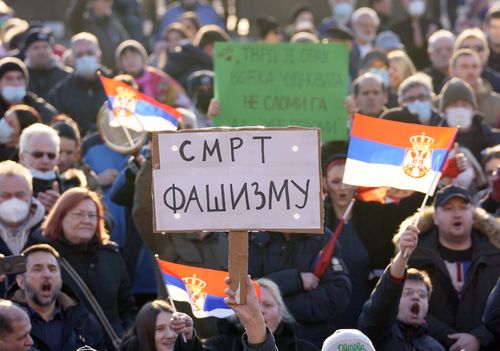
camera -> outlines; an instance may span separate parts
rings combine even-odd
[[[22,255],[11,255],[13,256],[0,257],[0,275],[9,275],[23,273],[26,271],[26,258]]]

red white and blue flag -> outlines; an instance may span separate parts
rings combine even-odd
[[[110,126],[115,127],[125,126],[130,129],[138,131],[146,131],[150,132],[168,130],[177,130],[178,121],[181,114],[173,107],[160,103],[152,98],[143,94],[124,83],[119,81],[104,77],[101,74],[100,78],[107,96],[110,113]]]
[[[226,286],[224,282],[229,272],[193,267],[174,263],[161,260],[157,260],[165,283],[169,294],[174,301],[182,301],[190,303],[194,317],[201,318],[211,317],[224,318],[235,314],[224,302],[225,292]],[[258,285],[254,283],[258,296],[260,296]]]
[[[343,182],[347,184],[371,187],[387,186],[400,189],[413,190],[425,193],[433,194],[441,175],[442,170],[455,139],[458,128],[437,127],[391,121],[356,114],[353,122]]]

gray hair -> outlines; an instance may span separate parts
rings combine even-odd
[[[361,7],[352,13],[351,19],[351,23],[356,23],[359,18],[364,15],[368,15],[369,16],[375,21],[377,27],[379,27],[380,23],[380,19],[376,12],[372,8],[366,7]]]
[[[36,123],[31,125],[23,130],[20,136],[19,145],[19,153],[22,153],[26,151],[26,147],[29,141],[33,136],[38,135],[43,135],[47,136],[52,140],[56,147],[57,153],[59,152],[60,146],[60,138],[57,132],[52,128],[44,124],[40,123]]]
[[[444,29],[440,29],[432,34],[429,38],[428,41],[428,49],[433,51],[433,47],[435,43],[439,40],[443,38],[445,38],[449,39],[452,43],[453,46],[457,37],[450,31]]]
[[[0,176],[18,176],[24,179],[28,185],[31,191],[32,189],[32,177],[31,173],[27,168],[20,164],[11,160],[8,160],[0,162]]]
[[[76,34],[71,38],[70,45],[71,48],[74,52],[75,46],[76,44],[80,42],[88,42],[92,44],[98,49],[100,48],[99,46],[99,42],[97,38],[94,34],[87,32],[81,32],[77,34]]]
[[[0,338],[5,338],[3,337],[10,335],[14,331],[12,325],[13,322],[24,319],[29,319],[29,317],[25,310],[24,310],[16,304],[8,300],[0,299]]]
[[[255,281],[260,285],[261,288],[266,288],[270,292],[277,304],[279,309],[282,321],[288,323],[292,323],[296,321],[289,311],[284,302],[278,285],[269,279],[265,278],[261,278]]]
[[[411,88],[419,86],[423,86],[428,92],[431,97],[435,96],[433,90],[432,80],[430,76],[421,72],[419,72],[413,75],[412,75],[404,80],[400,85],[398,89],[398,101],[401,105],[403,99],[403,95]]]

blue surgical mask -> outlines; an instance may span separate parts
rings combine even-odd
[[[10,104],[19,102],[23,100],[23,99],[26,95],[26,87],[24,86],[4,86],[1,91],[2,96],[6,102]]]
[[[13,129],[4,117],[0,119],[0,144],[6,144],[10,139],[13,133]]]
[[[419,119],[422,124],[428,124],[429,121],[431,117],[431,105],[430,101],[424,101],[416,100],[414,101],[406,104],[407,109],[413,114],[418,116]]]
[[[75,73],[80,76],[92,76],[96,73],[98,66],[97,56],[93,55],[87,55],[80,57],[75,60]]]

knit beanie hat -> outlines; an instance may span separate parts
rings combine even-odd
[[[38,41],[43,41],[47,42],[52,45],[53,41],[52,33],[48,30],[42,27],[33,27],[35,28],[30,29],[26,35],[24,41],[24,49],[27,50],[31,44],[32,44]]]
[[[22,73],[27,84],[29,77],[29,75],[26,67],[24,63],[20,60],[14,57],[5,57],[1,59],[0,60],[0,80],[7,72],[12,71],[18,71]]]
[[[356,329],[339,329],[325,340],[322,347],[321,351],[336,351],[351,350],[355,350],[376,351],[372,343],[368,337],[360,331]]]
[[[477,104],[476,99],[471,86],[465,81],[459,78],[454,77],[445,84],[442,90],[439,108],[440,112],[444,112],[444,109],[452,102],[461,100],[469,102],[475,110],[477,108]]]
[[[118,66],[120,66],[120,61],[121,57],[127,49],[128,50],[132,50],[138,53],[142,56],[143,62],[147,62],[148,57],[145,49],[143,45],[137,41],[135,40],[130,39],[124,41],[116,48],[115,53],[115,60]]]

